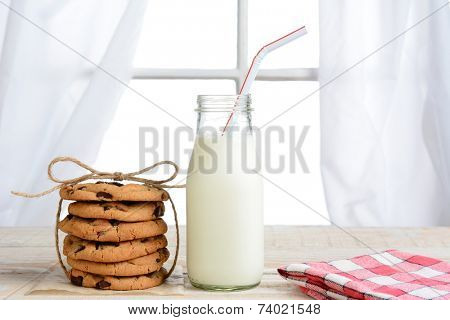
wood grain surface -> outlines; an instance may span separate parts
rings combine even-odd
[[[348,228],[344,231],[334,227],[288,226],[265,226],[265,271],[260,287],[245,291],[228,293],[207,292],[192,287],[187,278],[184,240],[176,273],[163,285],[149,290],[128,292],[101,291],[72,286],[65,278],[57,263],[53,239],[53,231],[49,228],[0,228],[0,299],[63,299],[98,298],[114,299],[133,296],[142,299],[308,299],[303,294],[280,277],[276,271],[277,267],[289,263],[347,258],[352,256],[371,253],[393,248],[425,255],[450,261],[450,228],[443,227],[429,228]],[[168,236],[170,245],[169,250],[174,251],[174,228],[170,226]],[[182,240],[186,230],[182,228]]]

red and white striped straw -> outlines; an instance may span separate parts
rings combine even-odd
[[[244,81],[239,91],[239,96],[248,94],[251,86],[256,77],[261,63],[263,59],[267,54],[280,47],[285,45],[290,42],[306,34],[307,32],[306,28],[307,27],[303,26],[269,43],[263,46],[257,53],[254,57],[245,77]],[[224,134],[232,119],[236,108],[237,101],[229,117],[223,130],[222,134]]]

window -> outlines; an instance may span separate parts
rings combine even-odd
[[[262,125],[318,87],[317,74],[319,60],[318,27],[318,0],[238,0],[234,1],[214,0],[150,0],[134,63],[134,77],[129,85],[194,128],[196,120],[195,107],[197,94],[232,94],[239,88],[252,57],[262,45],[285,33],[295,29],[302,24],[307,24],[309,34],[267,56],[252,89],[255,126]],[[162,131],[164,127],[175,128],[181,124],[131,91],[126,90],[101,147],[96,167],[114,170],[118,168],[134,170],[139,166],[139,127],[152,127]],[[263,174],[320,212],[326,214],[319,168],[319,98],[318,93],[272,123],[284,127],[296,125],[298,137],[304,126],[311,126],[301,150],[309,167],[309,174],[299,170],[295,173]],[[265,224],[327,224],[324,220],[272,185],[265,183]],[[162,159],[174,159],[173,150],[165,150],[162,144],[157,147],[161,158],[146,157],[146,165]],[[182,190],[174,190],[174,197],[180,208],[181,222],[184,223],[184,194]],[[275,142],[271,145],[273,153],[287,153],[289,146]],[[179,161],[180,166],[186,168],[189,160],[189,154],[184,154]],[[186,136],[186,143],[192,144]]]

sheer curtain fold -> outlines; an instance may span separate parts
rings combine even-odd
[[[146,5],[146,0],[55,1],[14,0],[8,4],[19,14],[0,5],[0,16],[8,20],[0,25],[2,38],[0,43],[0,168],[2,175],[0,187],[0,226],[47,225],[53,224],[58,194],[38,199],[21,199],[9,194],[10,190],[33,192],[41,191],[53,185],[47,180],[46,166],[55,156],[68,155],[76,157],[90,164],[95,160],[103,135],[109,124],[125,87],[121,82],[127,83],[131,75],[132,61]],[[82,173],[76,167],[59,167],[56,172],[61,176],[70,177]]]
[[[403,0],[399,1],[381,0],[320,0],[320,81],[322,85],[337,75],[352,67],[340,77],[325,86],[321,91],[321,152],[322,174],[329,213],[333,222],[345,226],[413,226],[450,225],[450,52],[450,7],[447,0]]]

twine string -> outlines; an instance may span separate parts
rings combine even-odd
[[[77,184],[87,180],[96,180],[111,179],[115,181],[132,181],[142,183],[148,186],[159,189],[174,188],[184,188],[186,184],[178,185],[167,185],[166,183],[175,179],[180,169],[176,163],[167,160],[158,162],[150,166],[135,172],[128,173],[116,172],[102,172],[95,169],[75,158],[71,157],[58,157],[49,162],[47,173],[50,180],[59,184],[40,193],[30,193],[11,191],[12,194],[27,198],[36,198],[44,196],[69,185]],[[68,179],[60,179],[56,177],[53,172],[53,166],[60,162],[71,162],[90,172],[79,177]],[[63,262],[60,250],[59,233],[59,226],[62,207],[64,199],[61,198],[58,203],[56,215],[56,222],[54,232],[55,242],[58,261],[66,276],[70,279],[70,273]],[[170,177],[160,180],[153,180],[140,177],[138,176],[144,173],[152,170],[162,165],[169,165],[175,170]],[[165,277],[167,279],[174,271],[178,259],[180,242],[180,236],[177,212],[175,205],[169,193],[168,194],[168,200],[170,201],[174,215],[176,230],[176,247],[175,256],[171,267]]]
[[[58,228],[60,220],[60,216],[62,208],[63,199],[61,197],[58,203],[58,207],[56,215],[56,222],[54,232],[56,250],[58,261],[66,276],[70,279],[70,274],[63,262],[62,257],[60,251],[59,234],[59,230]]]

